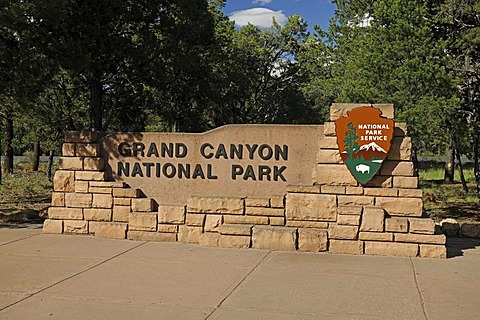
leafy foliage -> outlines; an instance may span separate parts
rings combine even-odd
[[[444,58],[445,43],[435,38],[431,16],[426,3],[422,1],[396,0],[381,0],[368,2],[362,1],[337,1],[338,10],[326,35],[331,54],[333,74],[332,80],[338,91],[332,94],[337,102],[383,103],[390,102],[395,104],[398,120],[407,122],[416,146],[423,150],[431,150],[443,145],[450,131],[449,121],[460,101],[456,94],[455,80],[444,67],[446,62]]]
[[[261,29],[250,24],[237,30],[233,29],[233,24],[223,25],[223,30],[219,33],[224,41],[229,42],[215,59],[213,74],[214,85],[212,89],[216,91],[216,99],[212,100],[209,109],[209,126],[213,127],[230,123],[306,123],[318,120],[318,116],[301,93],[301,86],[304,81],[299,64],[294,59],[303,46],[307,35],[306,31],[307,25],[301,17],[297,15],[289,18],[285,26],[281,26],[275,21],[270,29]]]

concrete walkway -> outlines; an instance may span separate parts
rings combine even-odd
[[[448,241],[450,259],[440,260],[279,252],[201,247],[176,243],[152,243],[103,239],[86,236],[42,235],[40,226],[0,227],[0,319],[276,319],[480,319],[480,241],[456,239]]]

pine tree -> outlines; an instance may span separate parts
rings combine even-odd
[[[350,1],[336,0],[337,10],[327,33],[326,44],[330,47],[331,57],[331,87],[335,89],[335,102],[361,103],[393,103],[396,108],[396,120],[408,122],[410,134],[417,149],[431,151],[444,150],[446,142],[451,141],[453,127],[451,124],[460,101],[457,94],[456,79],[446,70],[445,65],[448,58],[445,54],[446,43],[435,35],[435,25],[431,6],[421,0],[354,0]]]
[[[353,154],[357,152],[358,152],[359,149],[358,138],[355,127],[352,121],[348,125],[348,131],[346,132],[346,136],[344,140],[344,145],[350,159],[353,159]]]

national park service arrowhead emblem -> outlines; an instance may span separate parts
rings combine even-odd
[[[360,183],[364,184],[371,180],[379,170],[383,162],[387,157],[390,148],[394,127],[394,120],[383,117],[380,109],[373,107],[360,107],[348,111],[346,117],[341,117],[335,121],[335,126],[339,151],[342,159],[355,179]]]

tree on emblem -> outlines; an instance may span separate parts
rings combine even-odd
[[[359,150],[359,145],[357,141],[358,140],[358,136],[357,136],[355,127],[352,121],[348,125],[348,130],[345,137],[344,142],[345,149],[349,156],[349,158],[353,159],[353,154]]]

